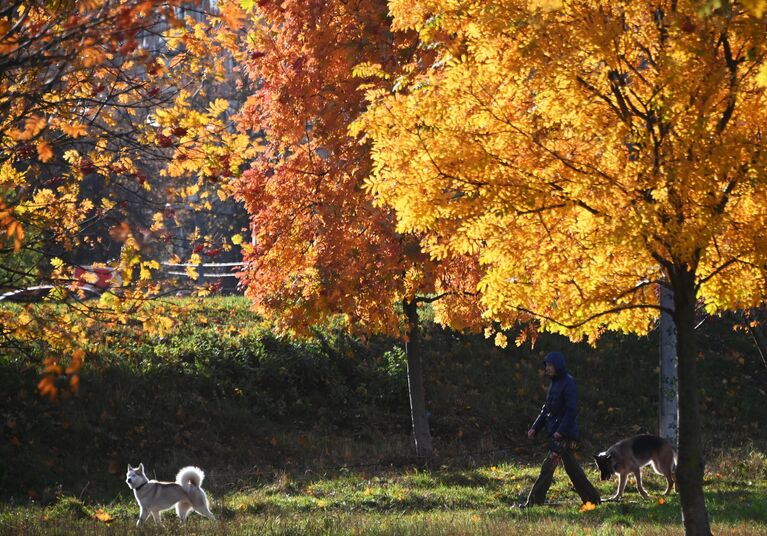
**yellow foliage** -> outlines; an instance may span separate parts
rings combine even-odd
[[[508,342],[507,338],[505,334],[501,332],[497,332],[495,336],[495,340],[494,341],[495,345],[501,348],[506,348],[508,344]]]
[[[10,161],[5,161],[0,168],[0,185],[6,188],[14,188],[23,185],[26,180],[26,170],[22,171],[16,169]]]
[[[79,370],[84,358],[83,339],[105,324],[127,322],[131,317],[145,319],[147,328],[166,333],[173,325],[168,315],[148,315],[144,309],[160,288],[150,277],[160,264],[143,260],[140,248],[150,236],[142,227],[140,241],[134,238],[133,223],[123,216],[127,206],[121,194],[81,191],[82,181],[95,173],[130,190],[151,190],[159,174],[144,175],[154,168],[158,149],[171,158],[168,173],[174,177],[236,177],[255,152],[250,137],[233,131],[226,99],[213,100],[209,108],[206,95],[215,74],[225,65],[224,47],[237,48],[236,32],[247,20],[237,1],[221,3],[222,17],[209,17],[201,21],[178,21],[173,18],[182,0],[111,2],[87,0],[80,2],[18,3],[0,22],[0,54],[7,60],[0,83],[0,188],[5,192],[0,202],[0,243],[6,266],[36,262],[39,250],[67,252],[100,244],[105,237],[92,235],[92,230],[110,221],[109,239],[122,244],[117,270],[126,286],[118,293],[104,293],[97,303],[72,300],[68,308],[28,311],[13,316],[0,312],[4,335],[17,340],[40,340],[51,352],[38,386],[41,394],[53,398],[73,393],[79,388]],[[59,285],[48,294],[49,301],[69,297],[83,297],[80,282],[96,282],[94,273],[75,278],[73,267],[54,257],[48,277]],[[182,52],[171,59],[162,57],[139,40],[117,38],[125,28],[132,28],[131,35],[157,23],[168,28],[167,35]],[[163,240],[169,238],[160,214],[150,226]],[[168,197],[186,194],[182,186],[168,188]],[[88,149],[84,154],[69,148],[73,139]],[[225,198],[232,192],[223,182],[216,187]],[[58,158],[60,149],[69,168],[62,170]],[[48,247],[40,248],[42,240],[55,242]],[[98,307],[97,316],[87,309]]]
[[[164,228],[164,217],[162,213],[158,212],[153,214],[152,218],[153,222],[150,228],[151,231],[156,231],[160,230]]]
[[[743,4],[748,10],[753,17],[757,19],[761,19],[767,10],[767,0],[743,0]]]
[[[767,86],[767,64],[762,64],[759,68],[757,75],[756,80],[757,85],[763,88]]]
[[[98,280],[98,274],[90,272],[87,272],[81,276],[81,279],[85,281],[86,283],[93,284],[97,282]]]
[[[64,160],[73,165],[74,164],[80,160],[80,155],[78,151],[73,149],[66,151],[63,156]]]
[[[545,12],[557,10],[563,7],[563,0],[531,0],[530,4],[533,9],[538,8]]]
[[[546,0],[503,0],[488,10],[482,3],[390,1],[394,29],[417,29],[424,45],[443,50],[433,64],[392,84],[392,91],[368,90],[369,108],[349,131],[372,145],[372,172],[364,187],[378,204],[395,210],[400,232],[422,234],[421,245],[433,259],[447,260],[475,254],[483,267],[477,286],[485,317],[509,326],[522,310],[535,313],[544,329],[594,341],[606,329],[647,333],[658,314],[655,284],[673,270],[694,269],[697,293],[712,311],[753,306],[765,298],[763,281],[767,273],[767,241],[757,238],[767,217],[767,159],[762,130],[767,118],[765,55],[767,40],[760,21],[767,2],[755,0],[729,15],[680,3],[676,11],[663,14],[664,38],[660,40],[652,2],[611,3]],[[450,50],[440,41],[444,35],[460,36],[463,50]],[[357,72],[368,75],[371,66],[362,64]]]
[[[93,67],[101,64],[105,60],[106,56],[105,52],[101,49],[93,47],[85,47],[80,53],[80,58],[82,62],[85,67]]]
[[[228,110],[229,106],[229,102],[225,99],[221,98],[217,99],[209,105],[208,110],[209,114],[213,117],[220,115]]]

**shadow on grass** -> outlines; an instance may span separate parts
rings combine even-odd
[[[438,473],[434,475],[435,480],[439,483],[445,486],[452,487],[458,486],[465,487],[484,487],[492,489],[502,486],[503,482],[498,480],[489,478],[480,471],[463,471],[457,472]]]
[[[660,504],[657,498],[653,500],[631,499],[618,502],[605,502],[593,511],[581,512],[578,500],[569,500],[529,509],[510,509],[509,514],[538,520],[558,518],[565,522],[579,522],[587,519],[600,524],[607,524],[629,528],[641,524],[680,526],[682,522],[681,509],[678,494],[664,497],[664,503]],[[706,501],[709,517],[712,522],[721,524],[756,523],[764,523],[767,518],[767,490],[760,489],[751,491],[746,490],[706,491]]]
[[[751,490],[706,491],[706,497],[707,507],[711,518],[721,522],[735,522],[748,520],[762,522],[767,521],[767,489],[760,488]]]

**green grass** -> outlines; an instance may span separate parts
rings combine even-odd
[[[537,467],[511,463],[471,468],[441,468],[430,472],[414,469],[373,473],[350,473],[329,477],[306,476],[297,480],[284,473],[261,485],[220,494],[209,491],[212,509],[219,519],[216,524],[195,515],[183,530],[174,512],[165,513],[164,527],[158,527],[150,519],[142,534],[249,535],[327,535],[331,534],[486,535],[516,534],[609,535],[617,534],[638,535],[682,534],[678,496],[672,492],[661,505],[659,498],[664,486],[662,479],[646,470],[646,486],[652,500],[642,500],[630,483],[623,503],[604,503],[593,511],[580,512],[578,500],[561,469],[549,494],[550,505],[523,510],[513,507],[524,496],[536,475]],[[133,534],[138,508],[127,488],[108,504],[86,504],[76,498],[64,496],[51,506],[1,507],[0,512],[0,531],[4,534],[49,534],[70,535]],[[756,455],[743,459],[721,459],[730,469],[724,473],[706,473],[707,506],[716,532],[735,535],[764,534],[767,529],[767,476],[763,472],[764,457]],[[605,497],[614,491],[615,481],[597,484]],[[100,511],[112,517],[108,523],[96,521],[93,514]],[[742,480],[744,470],[760,479]],[[596,472],[589,469],[589,476],[596,482]]]
[[[428,471],[416,466],[410,434],[405,358],[400,341],[379,337],[356,339],[334,325],[317,330],[315,340],[296,341],[277,334],[251,311],[243,298],[173,299],[179,326],[164,337],[150,336],[134,325],[92,332],[78,396],[51,402],[35,395],[42,355],[34,344],[0,353],[0,534],[133,534],[138,509],[122,479],[127,464],[143,462],[154,478],[170,479],[183,464],[202,466],[219,524],[199,518],[180,531],[174,513],[167,516],[168,530],[156,529],[150,521],[145,534],[228,534],[680,534],[680,508],[675,494],[663,505],[641,500],[630,483],[627,501],[582,513],[561,471],[549,497],[559,505],[522,511],[514,508],[533,483],[546,441],[528,441],[524,435],[545,396],[546,381],[540,373],[540,358],[551,349],[563,350],[580,387],[584,456],[634,432],[655,430],[657,418],[657,339],[606,334],[597,348],[542,334],[535,348],[497,348],[482,337],[425,326],[423,364],[437,460]],[[699,362],[709,515],[721,534],[767,534],[767,427],[764,420],[766,371],[748,337],[732,330],[732,320],[715,318],[701,326]],[[663,489],[661,479],[650,476],[647,490],[656,495]],[[101,508],[114,518],[107,526],[92,518]],[[616,483],[599,483],[603,496],[613,495]]]

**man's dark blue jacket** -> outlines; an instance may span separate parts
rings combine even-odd
[[[551,352],[544,358],[544,363],[552,363],[557,373],[551,380],[546,401],[532,426],[536,432],[545,426],[555,451],[559,450],[553,439],[554,432],[558,432],[567,439],[576,440],[580,439],[580,433],[576,420],[578,412],[578,395],[576,382],[572,376],[566,371],[564,354],[558,352]]]

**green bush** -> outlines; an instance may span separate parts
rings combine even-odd
[[[57,502],[46,509],[46,516],[51,520],[75,520],[88,519],[94,516],[94,511],[83,502],[75,497],[67,496],[61,496]]]

